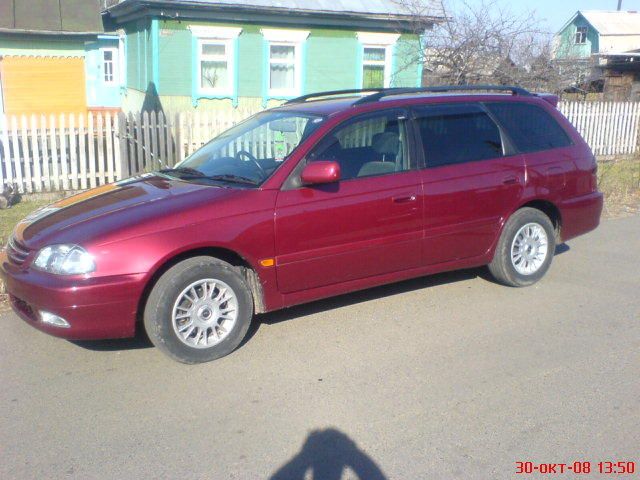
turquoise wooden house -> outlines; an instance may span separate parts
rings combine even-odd
[[[415,19],[392,0],[251,0],[240,2],[229,0],[109,0],[105,9],[106,21],[126,33],[126,87],[125,110],[160,108],[166,110],[213,109],[243,106],[254,108],[264,107],[307,93],[326,90],[420,85],[422,74],[420,32],[415,31]],[[442,12],[434,6],[419,23],[429,25],[442,19]]]
[[[578,60],[588,61],[592,56],[614,55],[640,49],[640,12],[634,11],[583,10],[575,13],[556,35],[555,40],[555,55],[557,59]]]
[[[17,114],[29,114],[81,112],[109,109],[119,110],[123,91],[122,67],[124,51],[124,38],[117,33],[105,31],[98,2],[89,2],[85,0],[0,0],[0,113]]]

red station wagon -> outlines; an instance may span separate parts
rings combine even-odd
[[[39,210],[18,224],[0,260],[0,272],[6,283],[13,309],[28,323],[45,332],[70,339],[130,338],[141,321],[152,342],[172,358],[187,363],[210,361],[232,352],[245,336],[254,315],[378,285],[444,271],[487,265],[496,280],[508,286],[528,286],[539,280],[550,267],[556,244],[593,230],[599,223],[604,198],[597,190],[595,158],[584,140],[556,109],[557,97],[532,94],[520,88],[483,86],[326,92],[297,98],[280,107],[264,111],[233,127],[175,166],[87,191]]]

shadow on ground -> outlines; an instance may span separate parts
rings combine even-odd
[[[485,267],[442,273],[413,279],[381,286],[338,296],[273,312],[258,316],[252,324],[241,346],[248,342],[255,334],[262,324],[271,325],[301,317],[390,296],[406,293],[413,291],[480,277],[488,281],[494,281]],[[93,341],[73,341],[73,343],[83,348],[96,351],[111,351],[149,348],[153,346],[141,325],[138,326],[135,338]],[[559,255],[569,251],[570,247],[564,243],[556,246],[555,255]]]
[[[107,351],[132,350],[149,348],[153,347],[153,345],[146,334],[145,329],[141,327],[136,329],[136,334],[134,338],[99,340],[82,340],[84,341],[74,340],[70,342],[87,350],[98,351]]]
[[[387,478],[378,465],[345,434],[337,429],[330,428],[323,430],[315,430],[310,433],[300,451],[270,477],[270,480],[340,480],[343,476],[344,471],[348,469],[352,472],[361,480],[383,480]]]

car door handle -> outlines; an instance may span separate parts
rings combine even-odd
[[[515,176],[511,176],[509,177],[505,177],[507,178],[503,179],[503,184],[508,185],[512,185],[518,183],[518,178]]]
[[[418,199],[416,195],[412,195],[410,196],[405,196],[393,197],[392,199],[394,203],[407,203],[414,202]]]

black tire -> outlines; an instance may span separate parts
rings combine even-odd
[[[248,331],[253,314],[253,300],[251,292],[244,279],[237,269],[228,263],[212,257],[200,256],[187,259],[170,268],[158,280],[151,291],[144,308],[144,324],[146,332],[154,345],[170,357],[180,362],[188,364],[202,363],[214,360],[229,354],[238,347]],[[237,316],[234,325],[227,335],[218,343],[206,348],[197,348],[186,344],[178,336],[172,324],[172,312],[179,295],[190,285],[202,279],[213,279],[223,282],[232,289],[237,301]]]
[[[556,239],[554,226],[548,216],[539,210],[526,207],[515,212],[506,222],[497,245],[492,262],[488,266],[490,273],[498,282],[508,286],[523,287],[534,284],[544,276],[551,264],[555,250]],[[546,257],[541,265],[533,274],[523,274],[518,272],[512,262],[511,255],[511,248],[514,238],[520,229],[530,223],[536,223],[543,228],[547,236],[548,245]]]

